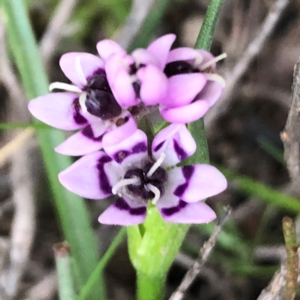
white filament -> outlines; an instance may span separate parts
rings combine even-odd
[[[87,110],[85,103],[87,94],[86,92],[82,92],[79,98],[79,103],[83,111],[86,112]]]
[[[157,202],[160,198],[160,190],[158,188],[151,184],[147,184],[147,186],[151,192],[152,191],[154,194],[154,199],[153,197],[152,202],[155,206]]]
[[[199,67],[203,60],[203,57],[200,53],[196,52],[196,57],[195,61],[193,65],[195,66],[193,67]]]
[[[228,56],[226,55],[228,54],[224,53],[220,55],[216,57],[215,57],[207,62],[201,66],[200,70],[204,70],[211,66],[215,63],[221,60],[222,60]]]
[[[224,79],[220,75],[216,74],[208,73],[203,73],[204,76],[205,74],[206,79],[210,81],[214,81],[220,83],[224,88],[226,84],[226,83]]]
[[[77,73],[79,79],[82,84],[85,85],[87,84],[87,81],[84,73],[82,67],[80,59],[80,56],[77,56],[75,62],[75,66]]]
[[[166,153],[161,153],[160,157],[153,165],[150,169],[147,174],[147,177],[149,177],[153,175],[155,171],[159,168],[164,160],[166,155],[164,154]]]
[[[55,89],[58,89],[62,90],[76,93],[80,93],[82,92],[81,89],[74,85],[60,82],[54,82],[49,85],[49,90],[52,91]]]
[[[112,189],[112,192],[115,196],[117,193],[117,192],[121,187],[133,184],[139,184],[141,183],[139,178],[138,177],[134,177],[134,178],[123,179],[114,185]]]

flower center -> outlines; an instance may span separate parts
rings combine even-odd
[[[164,192],[164,185],[167,180],[167,172],[160,166],[166,155],[162,155],[155,163],[151,162],[145,163],[142,167],[129,169],[125,174],[123,179],[114,186],[112,190],[113,194],[117,194],[117,190],[122,187],[125,186],[130,193],[143,199],[147,201],[151,199],[154,205],[158,201]]]
[[[85,94],[85,104],[86,108],[89,113],[98,117],[104,120],[108,120],[116,117],[120,115],[122,110],[120,106],[117,102],[113,95],[108,83],[105,73],[103,71],[99,71],[87,80],[87,83],[83,90],[84,90]]]
[[[127,171],[124,177],[126,179],[133,179],[135,178],[140,179],[136,183],[127,185],[127,189],[134,195],[139,196],[145,200],[153,199],[157,198],[156,195],[160,198],[164,191],[164,184],[167,179],[167,173],[162,167],[158,167],[153,174],[149,175],[147,174],[153,165],[154,164],[150,162],[145,164],[142,168],[137,168],[131,169]]]

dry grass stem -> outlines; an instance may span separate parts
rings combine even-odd
[[[282,140],[284,145],[284,155],[287,165],[288,170],[292,181],[299,181],[299,175],[300,155],[299,151],[300,131],[300,56],[294,68],[293,81],[291,100],[291,105],[288,117],[285,128],[281,135]]]
[[[77,0],[62,0],[55,10],[54,14],[51,19],[40,43],[40,50],[42,58],[47,67],[53,55],[63,33],[63,29],[65,25],[68,21],[76,5]]]
[[[27,128],[29,129],[26,129],[20,133],[14,138],[4,146],[0,149],[0,167],[2,166],[11,158],[12,154],[19,150],[20,148],[24,146],[33,135],[34,131],[32,128]]]
[[[131,43],[133,39],[139,31],[144,21],[152,7],[155,1],[153,0],[134,0],[132,4],[132,7],[129,15],[122,28],[117,32],[116,37],[115,37],[118,43],[125,49],[127,49]]]
[[[227,221],[231,213],[231,208],[226,208],[225,214],[221,219],[207,242],[203,246],[200,250],[198,259],[192,265],[184,277],[181,283],[174,293],[171,295],[170,300],[181,300],[188,289],[196,277],[200,272],[203,266],[208,259],[214,247],[219,234]]]
[[[282,14],[282,13],[287,6],[291,0],[276,0],[272,6],[262,25],[257,31],[257,33],[255,37],[250,43],[244,52],[242,56],[231,71],[227,72],[231,76],[225,76],[226,80],[226,87],[221,99],[217,102],[207,115],[205,118],[205,123],[207,127],[210,127],[219,115],[223,114],[228,108],[232,99],[232,94],[237,84],[243,75],[245,74],[254,58],[260,53],[270,35],[274,29]]]
[[[43,278],[36,284],[27,292],[27,297],[32,300],[41,300],[41,299],[45,300],[49,300],[53,298],[53,297],[56,293],[58,286],[56,273],[55,272],[51,272],[51,273],[47,275]]]

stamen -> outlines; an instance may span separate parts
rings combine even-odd
[[[55,89],[59,89],[62,90],[76,93],[80,93],[82,92],[81,89],[74,85],[69,84],[60,82],[54,82],[49,85],[49,90],[52,91]]]
[[[200,53],[196,52],[196,57],[195,61],[193,65],[195,66],[193,67],[197,67],[200,66],[201,62],[202,64],[203,58],[203,57]]]
[[[136,75],[131,75],[130,78],[130,82],[133,83],[137,81],[138,79]]]
[[[87,81],[84,73],[82,67],[80,59],[80,56],[77,56],[75,61],[75,65],[78,77],[80,81],[83,85],[86,85],[87,83]]]
[[[208,80],[217,82],[223,86],[224,87],[226,86],[226,82],[225,82],[224,78],[217,74],[207,73],[203,73],[207,79]]]
[[[148,177],[152,176],[155,171],[159,168],[164,160],[166,155],[164,154],[166,153],[161,153],[160,157],[153,165],[150,169],[147,174],[147,178]]]
[[[201,66],[200,70],[204,70],[206,69],[215,63],[226,58],[228,56],[226,55],[228,54],[224,53],[220,55],[216,57],[215,57],[207,62]]]
[[[138,177],[134,177],[134,178],[123,179],[114,185],[112,189],[112,192],[115,196],[117,193],[117,192],[121,187],[133,184],[139,184],[141,183],[139,178]]]
[[[87,94],[86,92],[82,92],[79,98],[79,103],[81,107],[84,112],[87,112],[87,108],[85,103]]]
[[[147,186],[149,189],[149,190],[153,192],[155,196],[154,197],[151,202],[152,202],[155,206],[157,202],[160,198],[160,190],[158,188],[151,184],[147,184]]]

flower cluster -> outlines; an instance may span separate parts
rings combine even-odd
[[[102,199],[112,195],[117,195],[117,199],[99,218],[100,223],[108,224],[129,225],[142,223],[146,216],[147,206],[156,205],[162,216],[167,222],[184,223],[207,223],[216,218],[214,211],[201,200],[221,192],[228,186],[225,178],[213,165],[199,164],[188,166],[176,166],[196,151],[196,143],[185,125],[202,117],[219,98],[225,84],[223,78],[215,73],[216,62],[225,56],[214,57],[206,51],[187,48],[170,49],[176,37],[170,33],[152,42],[147,49],[137,49],[130,55],[116,43],[110,40],[104,40],[97,43],[98,56],[87,53],[67,53],[60,58],[60,67],[72,84],[55,82],[50,85],[50,90],[58,89],[63,91],[41,96],[29,102],[29,110],[35,117],[49,125],[64,130],[79,130],[54,149],[63,155],[83,156],[71,166],[59,174],[59,180],[69,190],[83,197],[94,199]],[[146,134],[138,128],[137,121],[151,109],[157,108],[164,119],[171,124],[158,132],[149,147]]]

